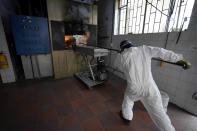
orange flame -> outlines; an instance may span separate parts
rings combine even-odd
[[[64,38],[65,42],[72,40],[73,36],[69,35],[65,35]]]

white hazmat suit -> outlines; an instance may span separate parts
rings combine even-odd
[[[175,62],[176,62],[183,59],[183,56],[162,48],[147,46],[143,45],[143,46],[127,48],[121,53],[120,57],[120,61],[115,63],[119,68],[123,71],[127,81],[127,87],[124,94],[124,99],[122,105],[122,114],[124,118],[128,120],[132,120],[133,116],[133,111],[132,111],[134,104],[134,102],[140,100],[143,104],[148,112],[151,118],[158,128],[162,131],[175,131],[175,129],[171,123],[170,119],[166,113],[164,108],[162,104],[162,100],[161,95],[157,86],[153,78],[151,71],[151,58],[154,57],[158,57],[166,61]]]

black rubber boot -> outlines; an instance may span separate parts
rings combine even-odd
[[[129,125],[131,121],[131,120],[126,119],[123,117],[122,110],[120,110],[119,116],[120,116],[125,124]]]

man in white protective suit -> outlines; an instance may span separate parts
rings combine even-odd
[[[183,66],[184,70],[190,68],[190,63],[184,60],[182,55],[178,54],[176,54],[173,52],[162,48],[156,47],[147,46],[143,45],[144,46],[134,47],[133,45],[130,41],[126,40],[125,40],[120,43],[121,52],[119,61],[118,62],[116,58],[115,66],[117,66],[124,74],[126,78],[127,82],[127,87],[124,94],[124,99],[122,105],[122,109],[120,113],[121,118],[127,123],[130,123],[133,117],[133,111],[132,111],[134,104],[134,102],[140,100],[143,104],[148,112],[151,118],[158,128],[162,131],[175,131],[175,129],[171,123],[171,122],[162,104],[162,100],[160,92],[153,78],[151,71],[151,58],[155,57],[159,57],[163,60],[171,62],[176,63]]]

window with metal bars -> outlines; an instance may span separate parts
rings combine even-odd
[[[189,24],[193,6],[195,1],[196,0],[117,0],[117,6],[116,4],[117,9],[116,9],[114,34],[126,34],[131,33],[133,34],[150,33],[167,32],[184,30],[187,29]]]

